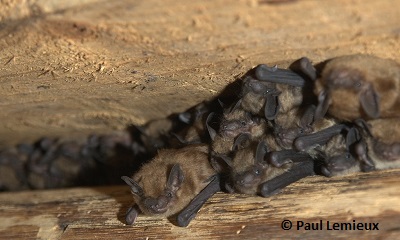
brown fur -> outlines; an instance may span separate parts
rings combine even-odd
[[[374,56],[357,54],[335,58],[329,61],[323,69],[321,78],[317,79],[315,86],[315,92],[317,95],[323,90],[329,91],[330,97],[330,105],[328,110],[329,114],[342,120],[351,121],[360,118],[370,118],[363,110],[360,101],[360,94],[371,86],[378,97],[379,113],[380,117],[400,117],[400,65],[392,60],[379,58]]]
[[[265,120],[261,119],[253,120],[248,115],[243,109],[240,108],[235,110],[230,113],[225,113],[221,122],[220,131],[216,136],[212,143],[212,149],[215,153],[220,154],[228,154],[234,149],[232,149],[235,138],[239,135],[243,133],[248,133],[252,139],[256,139],[265,133],[266,124]],[[235,121],[244,123],[243,127],[228,132],[224,130],[224,124],[228,125]]]
[[[378,165],[376,169],[387,168],[393,168],[392,165],[400,168],[400,118],[391,118],[389,119],[380,119],[372,120],[368,121],[369,129],[372,135],[365,134],[367,139],[368,151],[372,160]],[[388,164],[388,167],[384,166]]]
[[[246,185],[244,186],[236,182],[238,175],[246,173],[252,174],[252,172],[257,165],[255,158],[256,153],[256,149],[258,142],[252,142],[250,146],[246,148],[237,151],[233,159],[231,173],[231,180],[234,188],[238,193],[242,193],[255,195],[255,194],[259,193],[259,185],[280,175],[287,171],[291,168],[292,164],[287,164],[279,168],[274,167],[265,162],[261,165],[258,165],[261,171],[260,175],[258,176],[253,175],[254,179],[250,185]]]
[[[170,216],[180,211],[189,204],[189,203],[208,183],[209,178],[216,174],[214,170],[209,163],[208,158],[208,145],[190,145],[180,149],[166,149],[160,150],[157,156],[150,162],[142,166],[142,168],[132,177],[139,185],[143,189],[145,197],[157,197],[163,194],[171,167],[175,164],[179,163],[184,173],[184,179],[183,184],[175,197],[175,201],[171,202],[167,211],[159,216]],[[142,199],[134,195],[135,202],[143,213],[147,214],[151,214],[141,202]]]

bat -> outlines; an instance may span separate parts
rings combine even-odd
[[[321,77],[316,80],[314,92],[318,97],[318,105],[316,111],[316,118],[321,119],[327,112],[332,116],[340,120],[353,121],[360,118],[366,119],[387,118],[400,117],[400,65],[395,61],[388,59],[383,59],[369,55],[356,54],[334,58],[328,61],[322,70]]]
[[[151,153],[155,152],[159,149],[166,146],[170,137],[170,133],[174,127],[174,123],[177,121],[174,121],[169,118],[164,118],[160,119],[155,119],[148,122],[142,126],[135,126],[137,130],[141,132],[140,139],[147,152],[151,152]]]
[[[181,129],[172,130],[172,134],[178,139],[180,144],[174,144],[172,140],[170,145],[173,147],[177,145],[180,147],[180,145],[184,145],[204,143],[209,141],[209,137],[205,131],[206,119],[210,111],[210,103],[204,102],[200,102],[202,103],[196,105],[188,110],[179,114],[178,115],[178,119],[186,126],[179,128]]]
[[[232,152],[232,148],[236,137],[241,134],[245,133],[249,134],[252,138],[256,138],[264,134],[264,130],[266,126],[266,121],[258,117],[254,117],[249,113],[244,110],[240,107],[241,100],[230,109],[224,113],[220,122],[218,133],[210,124],[210,122],[214,115],[215,114],[210,114],[207,118],[206,125],[210,136],[212,140],[211,147],[212,151],[212,155],[216,155],[219,156],[224,155],[228,156]]]
[[[377,119],[366,122],[362,121],[358,121],[357,124],[362,133],[363,139],[355,148],[358,158],[363,162],[373,162],[377,170],[378,169],[396,168],[400,167],[400,118],[386,118],[384,119]]]
[[[362,171],[361,163],[356,159],[354,149],[357,144],[359,144],[360,138],[358,130],[353,127],[346,133],[346,136],[339,134],[333,137],[323,146],[322,154],[324,159],[324,163],[321,167],[321,173],[328,177],[343,175],[347,175],[353,173]]]
[[[249,146],[236,151],[232,160],[228,158],[224,159],[230,171],[230,178],[225,188],[234,192],[254,195],[259,194],[263,196],[268,196],[287,185],[298,180],[297,176],[303,175],[296,170],[290,171],[293,167],[298,168],[298,162],[304,161],[304,159],[310,160],[310,158],[305,157],[305,153],[300,157],[293,152],[287,152],[283,153],[275,152],[271,154],[267,159],[272,159],[272,165],[265,159],[268,152],[266,143],[263,141],[258,142],[252,141]],[[276,178],[280,178],[282,182],[279,181],[272,184],[268,182]],[[286,160],[290,157],[290,161]],[[284,178],[280,177],[284,174]],[[288,170],[291,173],[287,174]]]
[[[267,82],[260,81],[250,76],[246,76],[242,81],[243,82],[242,86],[241,97],[241,105],[242,109],[254,115],[259,116],[265,116],[265,109],[266,98],[268,94],[270,99],[272,96],[277,94],[275,84]]]
[[[311,150],[317,146],[322,146],[324,145],[333,137],[348,129],[348,127],[344,124],[335,124],[321,130],[317,129],[314,129],[314,133],[306,135],[297,137],[294,142],[293,145],[296,151],[307,151],[311,149]],[[330,120],[326,122],[330,123]]]
[[[0,152],[0,192],[5,191],[14,191],[18,190],[27,189],[28,187],[27,183],[27,179],[24,167],[25,163],[27,159],[27,155],[19,149],[17,148],[10,149],[4,150]]]
[[[282,148],[289,149],[293,147],[293,142],[297,137],[305,135],[313,132],[314,130],[313,126],[314,122],[315,106],[311,105],[305,108],[294,108],[288,111],[284,114],[278,114],[274,121],[274,133],[276,137],[276,140]]]
[[[190,145],[180,149],[164,149],[160,150],[154,159],[142,166],[140,170],[134,174],[132,178],[125,176],[121,178],[130,186],[135,204],[127,213],[125,221],[129,224],[133,224],[136,220],[139,210],[144,214],[149,215],[163,217],[168,217],[178,213],[186,208],[193,199],[215,179],[216,172],[211,166],[208,160],[208,147],[205,143],[198,145]],[[182,220],[181,224],[188,224],[189,218],[186,221]]]

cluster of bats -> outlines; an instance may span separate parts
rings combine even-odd
[[[220,190],[230,193],[242,193],[266,197],[276,193],[286,186],[307,176],[320,174],[328,177],[378,169],[396,168],[400,167],[400,65],[394,61],[361,54],[333,58],[313,66],[308,58],[304,57],[292,63],[288,70],[261,64],[247,72],[240,80],[240,92],[229,101],[203,102],[185,112],[175,115],[175,121],[168,119],[153,120],[140,128],[142,142],[146,149],[154,149],[155,156],[141,167],[132,177],[125,176],[121,177],[129,186],[134,199],[134,204],[126,213],[126,223],[133,224],[140,212],[155,216],[175,218],[179,226],[187,226],[205,202],[215,193]],[[175,122],[185,123],[185,127],[176,127]]]
[[[53,188],[88,185],[99,185],[121,183],[120,175],[129,186],[134,198],[134,204],[126,213],[126,223],[133,224],[140,212],[154,216],[175,218],[179,226],[187,226],[207,200],[218,191],[256,195],[266,197],[278,192],[286,186],[304,177],[317,174],[328,177],[376,170],[374,169],[400,168],[400,65],[394,61],[361,54],[338,57],[313,65],[308,58],[304,57],[294,62],[286,69],[261,64],[250,70],[213,100],[201,103],[181,113],[177,113],[165,118],[151,121],[142,126],[130,126],[124,131],[101,135],[94,134],[81,141],[66,141],[45,137],[32,144],[20,144],[12,148],[0,150],[0,191]]]
[[[76,186],[87,186],[113,184],[121,183],[120,175],[129,174],[136,170],[140,164],[139,160],[150,157],[143,152],[137,152],[142,148],[136,142],[132,140],[131,131],[120,131],[102,135],[93,134],[82,140],[66,140],[55,138],[44,137],[31,144],[27,143],[22,143],[10,148],[7,148],[0,151],[0,191],[15,191],[33,189],[47,189],[62,188]]]

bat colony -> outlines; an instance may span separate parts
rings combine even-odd
[[[182,145],[160,150],[154,159],[144,166],[131,178],[126,176],[121,177],[130,187],[136,204],[127,212],[127,223],[133,224],[138,214],[139,210],[145,214],[165,216],[177,216],[178,226],[187,226],[205,201],[217,191],[222,190],[231,193],[242,193],[266,197],[276,193],[286,186],[300,179],[317,173],[328,177],[378,169],[400,168],[400,65],[393,61],[366,55],[353,55],[334,58],[325,62],[323,67],[317,71],[307,58],[302,58],[292,64],[289,69],[282,69],[261,64],[251,70],[241,79],[242,83],[241,94],[226,107],[226,103],[220,103],[220,109],[207,109],[207,103],[202,103],[194,108],[194,112],[181,113],[180,119],[188,123],[186,130],[180,133],[169,129]],[[204,132],[208,133],[209,139],[204,138]]]
[[[126,213],[126,223],[134,224],[139,213],[162,217],[175,217],[179,226],[187,226],[207,200],[218,191],[256,195],[267,197],[277,193],[286,186],[305,177],[317,174],[329,177],[361,172],[400,167],[400,65],[394,61],[367,55],[351,55],[333,58],[315,66],[305,57],[293,62],[287,70],[262,64],[252,69],[241,78],[239,91],[225,98],[222,94],[210,102],[203,102],[182,113],[172,115],[165,119],[153,120],[142,126],[132,126],[129,131],[110,135],[92,135],[83,143],[69,142],[61,143],[56,139],[43,138],[33,145],[21,144],[13,149],[0,152],[0,189],[13,190],[32,188],[50,188],[72,186],[76,178],[96,179],[96,184],[104,184],[106,179],[114,179],[123,175],[122,180],[129,184],[135,204]],[[131,159],[147,159],[143,165]],[[93,185],[95,182],[85,182],[81,185]]]

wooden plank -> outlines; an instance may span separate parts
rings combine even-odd
[[[340,239],[358,238],[367,239],[395,239],[400,233],[400,197],[399,184],[400,170],[387,170],[335,178],[329,178],[317,176],[307,178],[289,186],[277,195],[267,198],[234,194],[219,193],[209,200],[188,227],[184,228],[177,227],[172,220],[139,215],[136,225],[127,227],[124,223],[124,213],[133,202],[127,186],[84,188],[8,193],[0,193],[0,239],[169,239],[276,239],[280,238],[301,239],[331,238]],[[329,230],[336,223],[358,223],[378,223],[379,230],[349,230],[345,231]],[[306,230],[303,226],[297,231],[298,221],[306,223],[323,223],[322,230]],[[281,226],[284,220],[289,220],[293,223],[292,230],[283,230]]]
[[[99,1],[93,0],[60,2],[54,0],[2,1],[0,9],[0,94],[2,98],[0,116],[0,145],[10,145],[23,141],[32,141],[44,136],[81,137],[93,132],[102,133],[124,128],[129,124],[140,124],[152,119],[182,111],[204,100],[214,97],[229,83],[258,63],[276,64],[285,68],[289,62],[307,55],[315,62],[339,55],[362,52],[400,60],[399,26],[400,18],[396,5],[400,4],[400,0],[310,1],[287,1],[281,4],[268,4],[269,1],[244,0],[194,1],[177,0]]]

